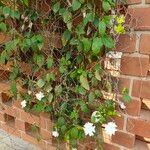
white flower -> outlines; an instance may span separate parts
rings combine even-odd
[[[27,102],[26,102],[24,99],[21,103],[22,108],[26,107]]]
[[[41,100],[44,96],[45,95],[41,92],[40,92],[36,94],[36,97],[40,102]]]
[[[28,27],[31,29],[33,24],[31,21]]]
[[[93,123],[91,123],[87,122],[84,126],[84,129],[83,127],[85,134],[86,135],[93,136],[95,132],[95,125],[94,127]]]
[[[121,109],[126,109],[126,107],[124,103],[123,102],[119,102],[119,105]]]
[[[59,135],[58,131],[53,131],[52,134],[54,137],[58,137]]]
[[[91,118],[92,122],[97,123],[100,121],[101,117],[101,115],[99,111],[94,111],[91,116]]]
[[[23,31],[25,27],[24,23],[21,27],[22,32]]]
[[[31,92],[29,89],[28,94],[31,95],[32,91]]]
[[[29,18],[27,16],[24,18],[24,22],[27,22]]]
[[[26,18],[25,17],[22,13],[21,18],[22,19]]]
[[[104,124],[106,134],[110,135],[110,136],[114,135],[117,130],[116,128],[117,126],[114,122],[111,122],[107,123],[105,126]]]

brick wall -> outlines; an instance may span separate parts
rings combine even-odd
[[[128,0],[129,7],[128,10],[132,17],[132,22],[134,25],[135,30],[133,34],[121,36],[118,42],[117,47],[117,51],[123,52],[123,56],[121,62],[121,72],[119,84],[119,90],[121,91],[123,87],[129,88],[129,91],[132,98],[132,102],[127,105],[127,109],[123,112],[122,112],[120,117],[114,118],[118,126],[118,130],[115,136],[109,137],[104,135],[105,142],[104,146],[104,150],[150,150],[150,63],[149,59],[150,53],[150,0]],[[12,134],[39,146],[44,150],[51,150],[56,149],[52,143],[51,129],[52,123],[49,118],[49,114],[40,114],[38,115],[24,112],[21,108],[20,103],[17,101],[14,102],[10,99],[8,94],[9,84],[5,82],[7,74],[6,70],[9,71],[8,66],[0,68],[0,94],[1,92],[0,101],[1,105],[0,110],[0,128],[5,129],[8,133]],[[37,137],[41,140],[39,142],[34,136],[31,129],[34,124],[38,126],[36,133]],[[10,39],[1,34],[0,35],[0,43],[1,43]],[[84,148],[82,147],[78,150],[88,150],[87,146]]]
[[[117,120],[119,125],[119,129],[116,135],[111,138],[109,137],[106,141],[107,145],[106,146],[106,150],[112,149],[123,150],[150,150],[150,58],[149,60],[150,52],[150,0],[128,0],[129,5],[128,10],[131,16],[130,21],[130,25],[134,27],[135,31],[129,35],[125,35],[121,36],[118,42],[117,47],[117,51],[123,52],[123,56],[121,62],[121,71],[119,87],[120,91],[124,87],[129,88],[130,95],[132,98],[132,102],[127,105],[127,109],[121,113],[122,117],[118,120]],[[114,148],[111,147],[110,143],[116,147]]]

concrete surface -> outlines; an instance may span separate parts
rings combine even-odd
[[[21,139],[8,134],[4,131],[0,129],[0,150],[41,150],[40,148],[36,147],[37,146],[31,144],[28,142]]]

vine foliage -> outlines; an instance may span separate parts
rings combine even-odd
[[[103,96],[105,92],[110,93],[114,92],[115,85],[114,81],[116,81],[104,67],[104,62],[106,54],[110,51],[115,50],[115,47],[118,36],[125,33],[125,17],[116,9],[123,5],[123,1],[113,0],[68,0],[64,1],[60,0],[47,1],[35,0],[32,1],[28,0],[12,0],[7,1],[3,0],[0,3],[0,32],[11,38],[1,45],[1,51],[0,60],[2,65],[10,64],[11,68],[9,79],[11,86],[11,94],[13,98],[21,100],[21,104],[25,111],[33,111],[38,113],[43,112],[51,113],[51,118],[54,122],[53,135],[58,139],[69,142],[71,148],[77,148],[79,141],[90,136],[91,136],[96,143],[92,148],[96,148],[101,149],[101,138],[99,130],[106,123],[114,116],[118,115],[116,109],[118,105],[118,100],[114,99],[107,99]],[[123,98],[126,102],[130,101],[127,88],[123,90]],[[86,131],[86,123],[90,124],[91,129],[87,128],[91,131]]]

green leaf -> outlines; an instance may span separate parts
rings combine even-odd
[[[83,100],[79,102],[81,109],[82,112],[87,113],[89,112],[89,110],[87,105]]]
[[[51,93],[49,93],[48,97],[48,101],[51,103],[53,99],[53,94]]]
[[[29,0],[20,0],[24,2],[23,3],[27,6],[29,5]]]
[[[46,76],[46,81],[50,82],[48,81],[54,81],[55,79],[55,75],[52,73],[47,73]]]
[[[100,20],[98,28],[100,33],[103,34],[104,34],[106,30],[106,26],[105,22],[101,21]]]
[[[3,14],[6,16],[10,15],[10,13],[11,9],[8,7],[4,7],[3,10]]]
[[[126,102],[130,102],[131,101],[131,97],[129,95],[129,90],[126,88],[125,87],[122,91],[122,95],[123,95],[122,99]]]
[[[60,7],[60,2],[56,2],[58,3],[54,4],[52,8],[55,13],[57,13],[59,11]]]
[[[47,62],[47,67],[48,69],[52,67],[53,63],[53,58],[52,57],[48,57]]]
[[[62,15],[63,19],[64,22],[67,23],[71,21],[72,17],[72,13],[68,11],[70,10],[66,9],[65,10]]]
[[[82,74],[80,77],[80,81],[82,88],[83,86],[86,90],[90,90],[89,83],[87,79],[87,75]]]
[[[57,123],[59,127],[60,127],[64,125],[65,125],[65,119],[63,117],[59,117]]]
[[[76,127],[72,127],[74,128],[70,129],[70,134],[71,138],[76,139],[78,138],[78,128]]]
[[[2,64],[6,64],[5,63],[9,56],[8,55],[6,51],[5,50],[3,51],[2,52],[0,56],[0,61]]]
[[[78,10],[81,6],[81,4],[79,0],[73,0],[72,5],[73,11],[74,11]]]
[[[45,84],[45,81],[43,79],[39,79],[37,83],[38,87],[42,88]]]
[[[35,104],[33,108],[35,110],[33,111],[39,112],[43,111],[45,107],[43,104],[43,102],[38,102],[40,103]]]
[[[95,78],[100,81],[101,81],[101,77],[99,71],[97,69],[95,72]]]
[[[19,11],[17,11],[11,10],[10,13],[11,18],[15,19],[19,19],[20,18],[20,14]]]
[[[93,39],[92,47],[92,51],[94,55],[97,55],[100,51],[103,45],[102,40],[103,39],[97,37]]]
[[[111,49],[115,47],[115,43],[113,39],[111,37],[107,36],[103,36],[102,39],[102,41],[105,46],[106,47]]]
[[[52,110],[52,106],[46,106],[44,109],[45,112],[51,112]]]
[[[104,1],[103,0],[102,6],[105,12],[108,12],[111,8],[110,4],[108,3],[110,2]]]
[[[7,30],[6,24],[2,22],[0,24],[0,31],[6,32]]]
[[[71,37],[71,32],[68,30],[67,30],[63,33],[62,38],[62,42],[64,46],[65,46],[70,39]]]
[[[11,84],[10,89],[10,90],[15,96],[17,93],[17,86],[15,81],[14,80]]]
[[[131,98],[128,94],[124,94],[126,95],[123,95],[122,99],[124,99],[122,100],[128,103],[131,101]]]
[[[55,91],[56,95],[60,95],[62,91],[62,87],[63,86],[59,85],[55,87]]]
[[[91,44],[92,44],[91,40],[87,38],[83,38],[82,41],[84,48],[84,52],[88,52],[91,48]]]
[[[33,58],[34,58],[34,62],[40,67],[44,64],[45,58],[42,54],[37,55],[39,54],[35,54]]]
[[[89,93],[88,98],[89,102],[93,102],[95,98],[95,96],[94,92],[90,92],[90,95]]]

